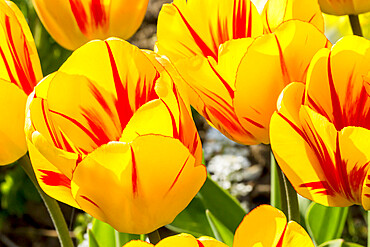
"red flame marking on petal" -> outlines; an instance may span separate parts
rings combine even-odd
[[[83,5],[80,0],[69,0],[70,5],[71,9],[76,21],[79,28],[81,32],[85,35],[89,34],[88,33],[87,28],[88,24],[87,15],[83,6]]]
[[[21,56],[25,59],[26,67],[27,68],[23,68],[22,63],[20,59],[18,54],[19,50],[15,46],[11,29],[9,17],[5,15],[5,22],[7,39],[9,50],[11,54],[16,72],[19,81],[19,85],[16,81],[10,69],[9,65],[6,61],[5,56],[1,48],[1,55],[6,66],[11,80],[13,83],[17,85],[28,95],[33,91],[33,87],[37,84],[37,80],[34,72],[30,58],[30,54],[28,49],[27,41],[25,35],[21,32],[21,38],[19,38],[23,40],[23,56]]]
[[[204,247],[204,246],[198,239],[197,242],[199,246],[200,247]]]
[[[339,97],[336,91],[333,80],[331,66],[331,51],[328,57],[327,69],[328,71],[328,77],[330,90],[332,105],[334,120],[333,122],[337,130],[341,130],[344,126],[343,121],[343,114],[342,116],[341,106],[340,102]]]
[[[94,23],[96,27],[101,26],[102,28],[105,24],[107,20],[107,18],[104,6],[102,2],[102,0],[92,0],[91,3],[90,8],[91,10],[93,23]]]
[[[98,208],[100,208],[94,201],[89,198],[85,196],[81,196],[83,195],[79,196],[92,204]]]
[[[203,54],[205,57],[210,56],[217,60],[217,51],[216,53],[211,50],[205,43],[201,38],[195,31],[188,22],[179,9],[176,5],[172,3],[172,4],[177,10],[184,23],[188,29],[195,42],[196,43],[203,53]]]
[[[213,71],[222,83],[228,92],[231,98],[234,99],[234,91],[231,87],[226,81],[216,70],[210,62],[211,61],[207,60],[209,64],[209,65]]]
[[[189,156],[188,156],[182,166],[175,179],[168,190],[166,194],[166,195],[172,190],[179,178],[179,177],[183,171],[183,170],[189,159]]]
[[[138,181],[137,166],[134,152],[132,147],[131,146],[132,163],[132,184],[133,196],[136,197],[138,196]]]
[[[120,77],[116,63],[113,54],[109,45],[107,41],[105,41],[107,48],[112,69],[113,77],[115,85],[116,90],[117,98],[116,106],[118,115],[120,120],[122,130],[124,129],[131,118],[133,114],[133,112],[130,105],[129,97],[127,87],[124,86]]]
[[[40,169],[38,170],[44,174],[44,175],[41,176],[41,180],[42,180],[44,184],[51,186],[63,186],[70,189],[71,187],[71,182],[69,178],[63,174],[52,171]]]

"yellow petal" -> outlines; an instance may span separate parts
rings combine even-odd
[[[203,246],[206,247],[227,247],[227,245],[213,238],[205,236],[201,236],[203,237],[198,238],[198,242],[199,240]]]
[[[50,2],[46,0],[32,0],[33,4],[41,20],[48,31],[59,44],[68,49],[74,50],[90,40],[97,39],[105,39],[109,37],[118,37],[126,39],[133,35],[140,25],[146,11],[148,0],[135,1],[135,3],[125,0],[91,0],[83,1],[79,0],[63,1],[59,0]]]
[[[8,81],[0,79],[0,113],[1,117],[0,126],[0,165],[5,165],[14,162],[21,157],[27,152],[26,139],[23,128],[24,128],[26,102],[27,98],[26,94],[15,85]]]
[[[303,87],[296,84],[290,84],[283,92],[284,94],[281,100],[278,114],[274,113],[271,120],[270,129],[271,147],[277,160],[279,165],[286,175],[298,193],[307,198],[324,205],[337,206],[347,206],[354,203],[344,195],[344,193],[335,186],[342,186],[331,183],[340,170],[335,158],[337,132],[334,127],[327,119],[304,106],[300,106],[302,101]],[[294,152],[291,151],[294,147]]]
[[[246,144],[256,144],[255,140],[252,135],[241,126],[234,111],[233,102],[234,93],[233,88],[233,81],[231,82],[226,81],[219,73],[214,62],[201,56],[197,56],[190,59],[184,59],[177,62],[175,66],[186,83],[183,85],[190,99],[190,102],[195,109],[227,137],[238,142]]]
[[[256,208],[247,214],[244,218],[242,222],[237,229],[235,233],[233,247],[258,246],[277,246],[277,245],[285,230],[287,222],[285,215],[279,210],[269,205],[261,205]]]
[[[156,246],[157,247],[174,247],[172,246],[181,247],[199,247],[198,243],[196,238],[191,235],[183,233],[174,236],[168,237],[160,241]]]
[[[32,92],[33,88],[42,77],[41,67],[36,48],[33,38],[26,21],[20,10],[18,8],[12,1],[2,1],[0,4],[0,24],[2,28],[0,30],[0,54],[2,59],[0,59],[0,78],[12,82],[25,92],[28,96]]]
[[[216,0],[191,1],[181,0],[176,0],[171,4],[167,4],[163,6],[158,18],[158,42],[156,45],[160,54],[166,55],[173,61],[186,57],[191,57],[195,55],[210,56],[217,60],[218,49],[220,45],[229,40],[234,39],[250,37],[255,37],[262,34],[262,25],[260,16],[252,2],[248,0],[239,0],[235,1],[231,0],[226,1]]]
[[[370,108],[370,102],[368,99],[368,95],[364,86],[364,80],[368,74],[370,63],[370,42],[366,39],[355,36],[348,36],[337,42],[331,51],[327,50],[323,50],[317,53],[313,59],[307,75],[307,93],[305,103],[316,111],[329,119],[335,126],[339,130],[346,126],[360,126],[368,128],[369,124],[369,117],[367,113]]]
[[[74,173],[72,184],[73,195],[80,206],[91,215],[111,225],[120,232],[137,233],[147,233],[171,222],[178,213],[183,210],[199,190],[206,178],[205,166],[195,166],[195,159],[179,141],[172,138],[158,135],[147,135],[136,138],[130,145],[118,142],[112,142],[102,146],[87,156],[77,167]],[[99,184],[105,186],[95,186]]]
[[[264,8],[262,13],[262,17],[264,28],[264,33],[270,33],[274,32],[279,25],[286,21],[291,20],[299,20],[310,23],[316,26],[320,31],[324,32],[324,24],[322,14],[319,6],[316,0],[301,0],[297,1],[293,0],[268,0]]]
[[[123,247],[152,247],[155,246],[147,242],[139,240],[133,240],[129,242],[124,245]]]
[[[295,246],[308,247],[314,247],[314,245],[310,237],[304,229],[297,223],[291,220],[288,224],[283,238],[282,247],[291,247]]]
[[[306,73],[311,59],[320,48],[330,45],[324,35],[316,29],[313,25],[299,21],[292,21],[284,22],[274,33],[265,35],[256,39],[249,48],[242,60],[239,66],[236,78],[236,89],[234,102],[236,115],[243,127],[254,135],[259,142],[265,143],[269,143],[269,138],[268,133],[270,118],[276,107],[276,102],[280,93],[285,86],[293,81],[304,82],[306,77]],[[296,56],[299,52],[300,56]]]
[[[359,14],[364,13],[370,11],[370,3],[366,0],[346,0],[338,1],[324,0],[320,0],[318,1],[323,12],[334,15],[340,15]]]
[[[72,196],[71,191],[71,187],[70,180],[62,173],[48,160],[42,155],[31,141],[27,139],[27,144],[33,168],[37,179],[43,191],[50,196],[56,199],[74,207],[79,208],[78,204],[76,202]],[[36,138],[44,138],[38,133],[36,132],[32,135]]]

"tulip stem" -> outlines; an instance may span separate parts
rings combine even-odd
[[[278,165],[272,152],[271,153],[271,205],[283,211],[287,217],[289,221],[293,220],[300,224],[300,217],[298,201],[297,193]]]
[[[285,207],[286,207],[286,198],[282,198],[280,197],[285,196],[285,194],[283,195],[279,192],[281,192],[281,187],[284,185],[280,182],[282,182],[281,173],[278,166],[277,165],[275,158],[272,152],[273,151],[270,151],[271,155],[270,156],[270,164],[271,170],[270,174],[271,178],[271,188],[270,199],[270,203],[272,206],[281,210]]]
[[[24,170],[38,191],[49,213],[54,225],[58,235],[58,237],[62,247],[72,247],[74,246],[68,230],[67,223],[66,225],[65,219],[58,204],[56,200],[48,196],[41,188],[38,183],[31,164],[28,153],[18,160],[18,162]]]
[[[362,38],[363,35],[361,27],[359,20],[358,15],[349,15],[350,24],[352,29],[353,34],[359,36],[361,36]]]
[[[158,229],[152,232],[147,234],[150,241],[150,243],[153,243],[151,244],[156,245],[161,239]]]

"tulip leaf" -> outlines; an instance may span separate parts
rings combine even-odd
[[[100,247],[95,237],[93,232],[90,230],[88,230],[89,246],[90,247]]]
[[[206,215],[214,234],[216,239],[224,243],[229,246],[232,246],[233,244],[233,240],[234,236],[232,232],[219,221],[209,210],[206,210]]]
[[[337,239],[329,241],[328,241],[318,246],[321,247],[362,247],[364,246],[354,243],[346,242],[342,239]]]
[[[244,209],[240,206],[239,202],[226,191],[222,188],[208,176],[205,183],[201,189],[198,194],[206,208],[224,225],[232,232],[235,232],[237,228],[241,222],[246,213]]]
[[[307,211],[306,218],[306,222],[307,230],[317,245],[319,245],[330,240],[337,239],[341,237],[345,222],[347,217],[348,211],[348,207],[328,207],[312,202]],[[330,224],[327,223],[330,222]]]
[[[91,231],[89,231],[89,244],[91,241],[96,243],[98,247],[120,247],[131,240],[140,239],[140,235],[131,234],[125,233],[120,233],[118,232],[112,227],[108,224],[103,222],[96,219],[93,220],[93,225]],[[93,246],[95,247],[95,245],[91,245]]]
[[[175,219],[172,223],[166,226],[170,230],[180,233],[187,233],[197,237],[204,236],[209,236],[214,237],[211,227],[208,222],[207,217],[205,213],[206,209],[201,200],[197,195],[190,203]]]

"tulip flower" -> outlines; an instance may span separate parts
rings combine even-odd
[[[287,86],[281,94],[278,102],[277,111],[273,114],[270,127],[271,147],[280,166],[298,193],[307,198],[323,205],[343,207],[355,204],[361,204],[366,210],[370,210],[370,177],[368,173],[370,160],[369,148],[370,128],[370,117],[369,113],[370,101],[369,95],[370,69],[370,41],[356,36],[346,36],[336,43],[332,49],[322,49],[313,58],[308,71],[306,84],[300,83],[293,83]]]
[[[301,21],[288,19],[301,11],[297,9],[298,4],[292,4],[278,5],[281,1],[271,0],[265,12],[265,18],[271,18],[270,28],[273,33],[267,32],[263,35],[262,19],[256,10],[252,2],[246,0],[234,1],[225,0],[211,1],[193,1],[175,0],[171,5],[164,5],[160,13],[158,23],[158,40],[156,47],[159,54],[164,55],[171,61],[183,80],[177,82],[179,89],[187,93],[192,106],[214,126],[229,138],[242,144],[248,144],[269,143],[268,129],[270,117],[275,109],[276,101],[281,90],[292,81],[300,81],[304,80],[309,61],[319,49],[330,45],[325,36],[314,25]],[[318,7],[316,2],[316,7],[308,8],[309,13],[304,16],[319,24],[317,15]],[[274,5],[282,7],[278,10],[290,13],[285,16],[277,16],[278,11],[271,10]],[[283,23],[277,27],[271,27],[277,24],[278,19]]]
[[[367,0],[318,0],[319,3],[322,11],[328,14],[337,15],[346,15],[353,14],[355,15],[365,13],[370,11],[370,2]]]
[[[34,87],[42,77],[41,67],[33,38],[26,21],[17,6],[12,1],[0,1],[0,22],[1,26],[0,33],[0,53],[1,57],[0,66],[0,112],[1,116],[0,127],[0,165],[5,165],[14,162],[27,152],[26,140],[23,129],[24,128],[25,110],[27,97],[32,91]]]
[[[110,39],[105,41],[93,41],[76,50],[58,71],[43,79],[29,97],[25,131],[32,164],[40,186],[51,197],[85,211],[94,217],[109,224],[121,232],[140,234],[150,232],[172,221],[178,213],[182,211],[196,194],[206,179],[206,169],[201,163],[202,158],[201,143],[192,118],[190,109],[180,96],[173,84],[171,78],[156,59],[154,53],[144,52],[122,40]]]
[[[284,214],[279,210],[269,205],[261,205],[253,210],[245,216],[235,233],[233,247],[250,247],[255,246],[278,247],[293,247],[297,246],[304,247],[314,247],[313,243],[309,236],[299,224],[293,221],[288,222]],[[210,237],[203,237],[196,239],[192,236],[188,234],[179,234],[179,235],[168,237],[159,242],[155,247],[170,247],[174,246],[185,247],[227,247],[226,245]],[[143,241],[135,240],[124,245],[124,247],[149,247],[153,245]]]
[[[137,0],[133,1],[125,0],[56,0],[52,1],[46,0],[32,0],[33,4],[40,19],[51,36],[63,47],[70,50],[74,50],[90,40],[97,39],[105,39],[112,36],[127,39],[134,34],[141,24],[145,14],[148,3],[148,0]]]

